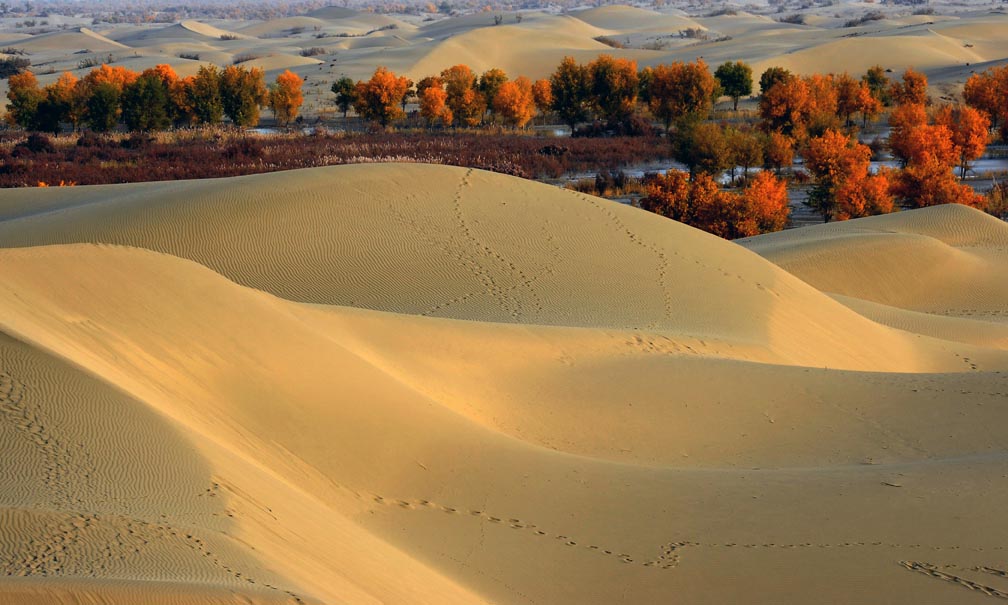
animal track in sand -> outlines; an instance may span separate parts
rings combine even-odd
[[[957,585],[970,590],[977,591],[991,597],[1008,600],[1008,592],[991,587],[958,575],[942,571],[942,569],[962,569],[955,566],[941,566],[925,562],[904,560],[899,563],[907,569],[939,580]],[[1008,572],[991,567],[979,566],[967,571],[978,571],[1008,578]]]
[[[551,532],[533,523],[517,518],[492,515],[483,510],[460,508],[437,503],[427,499],[396,499],[374,494],[370,498],[377,504],[411,510],[429,509],[447,514],[479,518],[491,523],[515,530],[528,530],[533,537],[554,539],[566,547],[583,549],[623,563],[664,570],[675,569],[681,562],[681,553],[687,549],[732,549],[739,548],[755,550],[818,549],[908,549],[939,552],[944,551],[970,550],[975,552],[994,551],[1003,551],[1008,547],[998,546],[987,548],[956,545],[939,545],[907,544],[879,541],[855,541],[818,543],[808,542],[781,543],[771,542],[758,543],[678,541],[660,545],[658,557],[646,559],[562,534]],[[990,567],[977,568],[977,570],[1008,578],[1008,572]],[[907,567],[916,571],[922,571],[927,564],[916,564],[923,567]]]

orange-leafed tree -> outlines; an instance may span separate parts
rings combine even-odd
[[[760,171],[749,181],[742,194],[748,214],[752,217],[756,224],[757,232],[752,234],[773,232],[782,230],[787,224],[790,212],[786,183],[769,171]]]
[[[534,82],[532,89],[534,101],[536,108],[540,114],[545,114],[550,111],[553,103],[552,88],[549,80],[545,79],[539,79]]]
[[[196,122],[197,116],[193,102],[193,90],[196,80],[195,76],[189,76],[178,80],[169,87],[169,96],[171,103],[173,121],[177,126],[191,125]]]
[[[866,83],[862,83],[858,92],[858,97],[857,110],[862,114],[862,127],[867,127],[868,121],[870,120],[874,121],[882,111],[883,104],[873,93]]]
[[[853,122],[852,117],[855,113],[861,113],[865,126],[868,119],[881,112],[881,103],[874,95],[866,82],[854,78],[845,73],[834,79],[837,92],[837,109],[846,126],[851,126]]]
[[[893,183],[893,192],[904,207],[916,208],[951,203],[959,203],[981,209],[985,209],[986,199],[967,185],[958,182],[948,165],[942,163],[932,156],[925,156],[920,160],[909,164],[897,173]]]
[[[103,64],[90,72],[82,79],[86,86],[93,87],[102,84],[109,84],[114,87],[121,93],[126,86],[132,83],[139,77],[139,73],[120,66],[111,66],[107,64]]]
[[[837,204],[834,217],[838,220],[845,220],[880,214],[890,213],[895,209],[890,176],[890,171],[882,168],[878,173],[853,175],[840,185],[837,192]]]
[[[453,121],[453,116],[451,110],[447,104],[447,93],[439,81],[425,83],[419,94],[420,114],[432,125],[439,122],[442,126],[449,126]]]
[[[970,106],[984,112],[991,123],[991,127],[996,129],[998,125],[1008,122],[1008,69],[1007,65],[986,70],[981,73],[972,75],[966,81],[963,91],[963,100]]]
[[[893,191],[904,207],[921,207],[949,203],[959,203],[983,209],[985,200],[968,186],[958,182],[951,168],[960,161],[960,155],[953,142],[953,131],[944,124],[925,124],[909,131],[903,138],[903,152],[906,156],[905,167],[896,174],[893,183]]]
[[[279,124],[285,126],[296,117],[303,102],[302,85],[302,78],[289,70],[278,75],[274,84],[269,91],[268,104]]]
[[[763,128],[767,131],[777,131],[800,140],[804,138],[807,131],[807,120],[814,107],[808,84],[804,79],[791,76],[785,80],[775,83],[761,95],[759,103],[759,110]]]
[[[69,122],[75,129],[83,114],[83,108],[77,93],[77,86],[78,80],[71,72],[65,72],[54,82],[43,88],[43,99],[38,103],[35,127],[44,131],[58,133],[61,129],[61,122]]]
[[[161,79],[168,87],[179,80],[177,72],[168,64],[158,64],[146,70],[142,74],[155,75]]]
[[[845,125],[849,127],[853,124],[852,117],[855,113],[859,111],[860,103],[860,93],[863,83],[856,80],[846,72],[836,77],[835,84],[837,95],[837,110]]]
[[[791,166],[794,160],[794,140],[790,137],[780,132],[771,131],[764,140],[764,147],[763,154],[766,167],[773,168],[778,175],[784,167]]]
[[[914,150],[911,148],[910,137],[914,131],[927,125],[928,121],[927,112],[922,104],[902,104],[891,111],[889,119],[890,130],[889,145],[892,154],[905,166]]]
[[[890,94],[894,103],[898,105],[913,104],[925,105],[928,101],[928,81],[925,75],[910,68],[908,68],[904,73],[900,82],[894,82],[891,87]]]
[[[591,98],[596,117],[602,120],[613,122],[623,120],[633,113],[636,106],[639,79],[636,62],[628,59],[618,58],[603,54],[587,65],[591,87]]]
[[[447,94],[447,103],[458,123],[470,126],[475,126],[481,121],[486,109],[486,101],[482,94],[477,90],[478,78],[471,68],[463,64],[458,64],[442,71],[440,76]]]
[[[867,179],[871,154],[870,149],[840,131],[831,129],[826,131],[823,135],[810,139],[804,155],[805,165],[815,179],[815,183],[810,191],[806,204],[819,212],[825,222],[843,215],[838,209],[847,202],[845,195],[851,192],[849,184]]]
[[[932,160],[949,168],[958,164],[959,156],[954,146],[952,130],[941,124],[923,124],[914,128],[903,135],[902,144],[902,150],[907,165],[927,163]]]
[[[363,117],[386,127],[393,121],[402,118],[404,114],[401,105],[409,87],[409,80],[403,76],[398,76],[383,66],[379,66],[369,81],[360,81],[356,84],[354,106],[356,112]]]
[[[516,128],[523,128],[531,119],[535,110],[535,104],[531,79],[521,76],[514,80],[506,82],[500,87],[494,99],[495,113],[503,119],[505,123]]]
[[[34,74],[30,70],[17,74],[11,75],[8,81],[8,90],[7,95],[8,101],[6,119],[9,123],[17,125],[27,129],[32,129],[36,127],[38,107],[45,97]]]
[[[834,75],[813,74],[804,79],[807,85],[809,96],[809,102],[802,119],[810,136],[818,136],[830,129],[835,129],[839,127],[838,91]]]
[[[715,180],[708,174],[699,174],[691,181],[685,172],[673,170],[666,174],[649,177],[646,189],[647,195],[639,201],[642,208],[728,239],[750,236],[765,232],[779,230],[786,224],[788,212],[786,189],[781,181],[768,172],[763,172],[756,176],[741,195],[721,190]]]
[[[427,76],[419,80],[419,81],[416,85],[416,92],[418,97],[429,87],[435,86],[444,89],[444,81],[438,76]]]
[[[469,127],[474,127],[480,124],[486,111],[486,103],[485,99],[481,93],[474,89],[468,89],[463,92],[461,96],[457,101],[456,106],[457,112],[455,116],[458,123]]]
[[[676,62],[668,65],[656,65],[650,73],[648,84],[648,103],[653,115],[662,121],[667,131],[674,122],[692,122],[704,119],[709,115],[712,108],[717,82],[706,64],[700,59],[693,63]]]
[[[964,105],[955,107],[946,105],[937,111],[934,123],[946,126],[951,132],[951,139],[954,150],[959,157],[958,164],[961,178],[965,177],[970,162],[982,156],[988,144],[990,123],[988,117],[978,110]]]

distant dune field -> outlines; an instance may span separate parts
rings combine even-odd
[[[909,66],[927,74],[939,95],[954,94],[973,71],[1008,60],[1008,14],[996,6],[930,3],[936,14],[913,14],[911,7],[873,6],[854,3],[763,14],[740,11],[712,16],[689,16],[677,9],[655,10],[617,5],[558,14],[535,11],[481,12],[467,15],[400,18],[337,7],[323,8],[303,16],[260,21],[216,20],[207,23],[189,19],[181,23],[79,27],[30,37],[12,29],[7,46],[29,50],[33,64],[45,66],[39,80],[46,85],[66,69],[82,76],[81,59],[106,60],[110,52],[114,61],[137,68],[166,62],[186,76],[208,61],[222,66],[253,55],[245,64],[264,68],[268,81],[287,68],[306,78],[306,114],[313,116],[334,105],[330,85],[342,76],[366,80],[380,64],[417,81],[458,63],[466,63],[478,74],[492,68],[503,68],[510,76],[548,77],[566,55],[586,63],[603,52],[636,60],[641,67],[702,58],[713,68],[725,61],[749,62],[757,76],[770,66],[781,66],[800,74],[846,72],[858,76],[877,63],[899,74]],[[844,24],[879,8],[887,18],[844,28]],[[325,51],[306,60],[299,51],[317,47]],[[785,18],[801,18],[801,24],[778,21]],[[602,38],[624,48],[614,48],[598,40]]]
[[[0,462],[6,486],[0,493],[0,602],[23,603],[707,603],[985,603],[1008,595],[1005,565],[1008,452],[1008,225],[964,206],[936,207],[729,242],[631,207],[512,177],[446,166],[372,164],[197,181],[0,191]]]

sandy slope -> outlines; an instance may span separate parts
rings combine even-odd
[[[744,248],[640,211],[499,175],[434,166],[373,165],[317,169],[223,180],[0,192],[0,465],[9,481],[0,492],[0,601],[323,603],[652,603],[675,597],[683,603],[783,603],[830,602],[983,603],[1008,592],[1002,571],[1008,528],[1004,525],[1008,356],[1002,322],[921,313],[932,292],[902,280],[903,299],[865,302],[891,275],[821,271],[822,279],[851,289],[816,290],[815,254],[838,256],[842,239],[851,259],[901,257],[904,238],[941,242],[949,261],[922,278],[940,298],[979,257],[995,272],[1004,252],[1005,226],[966,209],[933,209],[749,240],[745,245],[795,271],[797,278]],[[1006,310],[998,273],[974,281],[976,308]]]
[[[1008,225],[984,213],[963,206],[951,205],[849,222],[818,226],[748,239],[742,243],[820,290],[909,310],[949,316],[1008,322],[1005,303],[1008,298]]]

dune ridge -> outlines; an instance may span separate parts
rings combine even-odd
[[[8,581],[0,585],[0,598],[39,603],[73,597],[100,603],[175,602],[307,603],[660,602],[673,592],[687,602],[797,603],[816,593],[841,601],[984,602],[1008,587],[997,574],[1008,531],[997,519],[1008,493],[1004,484],[1008,349],[991,319],[921,312],[928,293],[906,280],[901,306],[864,302],[891,276],[822,269],[824,281],[856,288],[861,298],[819,288],[810,258],[835,253],[840,240],[861,261],[931,241],[948,257],[942,273],[916,275],[954,293],[956,273],[980,260],[995,270],[1005,249],[1003,225],[965,208],[937,208],[750,239],[740,246],[641,211],[506,176],[441,166],[362,164],[215,180],[0,192],[0,462],[8,476],[28,468],[0,499],[0,555]],[[1000,273],[988,275],[986,308],[996,310]]]

